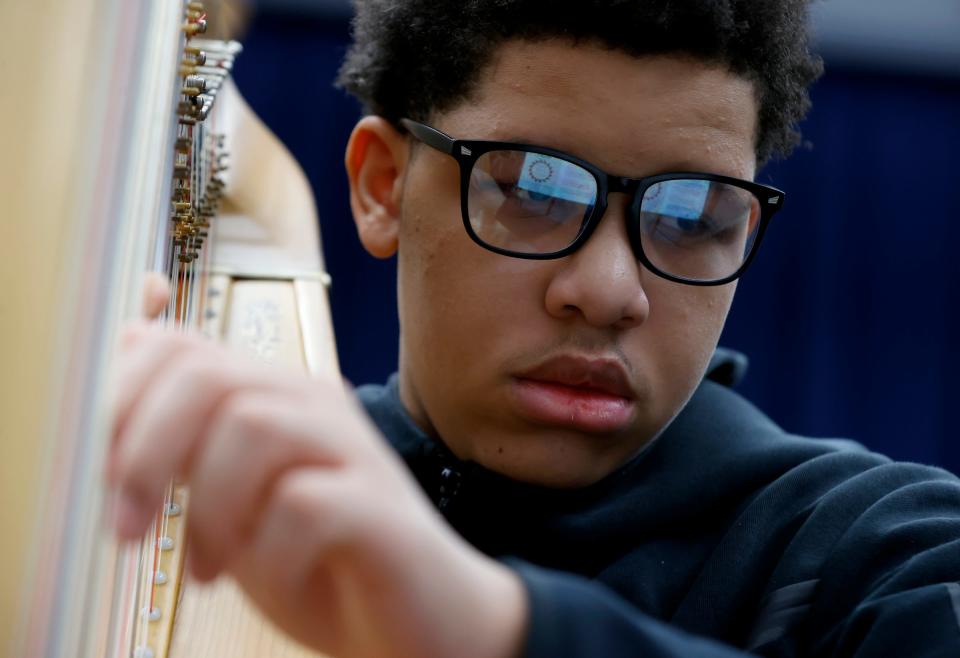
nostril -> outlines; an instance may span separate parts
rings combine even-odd
[[[621,330],[630,328],[641,324],[644,318],[639,317],[625,312],[618,321],[614,323],[614,327]]]

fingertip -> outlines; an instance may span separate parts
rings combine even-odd
[[[170,295],[170,285],[166,278],[163,274],[156,272],[148,272],[145,276],[143,286],[143,295],[142,314],[147,319],[154,319],[159,316],[167,305]]]
[[[196,548],[189,548],[186,563],[186,565],[191,577],[200,582],[208,582],[213,580],[221,570],[211,563],[204,559]]]
[[[114,493],[112,504],[112,525],[117,536],[122,541],[128,541],[139,539],[146,531],[146,527],[149,520],[149,514],[141,503],[128,494],[120,493]]]

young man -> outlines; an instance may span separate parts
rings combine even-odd
[[[401,353],[398,375],[386,385],[359,389],[360,406],[339,385],[264,370],[197,339],[138,328],[127,337],[110,477],[122,500],[116,523],[121,537],[139,537],[172,474],[187,476],[193,488],[191,567],[203,579],[227,571],[288,633],[334,656],[954,656],[960,647],[960,481],[942,470],[892,462],[849,443],[791,437],[717,380],[737,369],[715,349],[736,284],[783,194],[751,183],[759,162],[790,147],[819,63],[807,53],[804,2],[583,2],[384,0],[358,3],[355,43],[341,79],[371,110],[356,126],[346,153],[352,205],[360,239],[374,257],[398,256]]]

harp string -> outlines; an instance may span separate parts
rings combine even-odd
[[[232,67],[232,62],[239,49],[238,44],[187,39],[184,61],[193,65],[181,67],[183,91],[178,109],[180,115],[176,132],[173,182],[171,186],[172,220],[168,225],[167,271],[170,280],[171,294],[159,321],[174,330],[184,332],[199,326],[206,296],[205,284],[211,250],[204,246],[224,183],[218,175],[225,170],[224,137],[216,132],[216,114],[211,112],[217,92]],[[178,484],[172,480],[166,489],[161,512],[155,516],[147,536],[141,542],[136,571],[136,630],[133,634],[131,652],[134,658],[163,658],[155,652],[155,645],[164,653],[170,636],[165,640],[150,626],[165,616],[173,616],[184,546],[178,545],[171,530],[171,519],[178,516],[183,524],[183,506],[177,502]],[[164,560],[164,555],[179,550],[179,559]],[[162,587],[170,589],[171,596],[158,596]],[[161,572],[164,563],[175,566],[168,573]],[[204,73],[204,79],[198,79],[197,72]],[[160,635],[173,631],[169,630],[159,631]]]

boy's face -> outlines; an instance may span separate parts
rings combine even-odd
[[[461,221],[458,165],[453,158],[421,145],[408,157],[398,158],[395,214],[401,332],[400,389],[403,402],[419,425],[441,438],[458,455],[515,479],[560,487],[583,486],[606,476],[651,441],[682,408],[702,378],[732,301],[735,286],[697,287],[668,282],[643,269],[632,252],[623,224],[627,196],[611,193],[605,216],[587,243],[570,257],[544,261],[514,259],[486,251],[470,240]],[[711,172],[751,180],[755,171],[754,140],[757,110],[751,83],[724,70],[694,60],[671,57],[636,58],[589,44],[511,42],[501,47],[471,100],[431,120],[433,126],[456,138],[513,141],[557,148],[590,161],[612,174],[635,177],[675,171]]]

